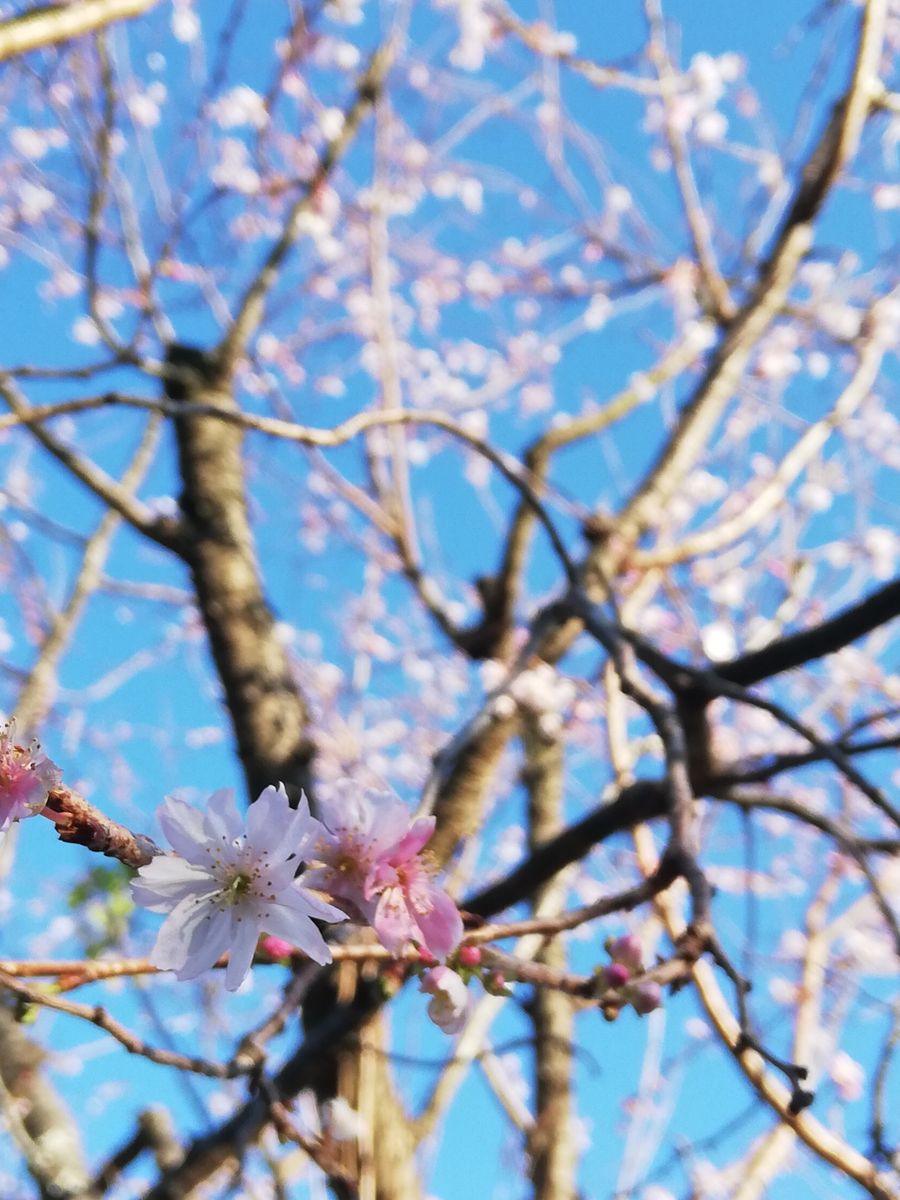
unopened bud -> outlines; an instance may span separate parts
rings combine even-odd
[[[643,1016],[662,1006],[662,994],[660,986],[656,982],[648,980],[636,985],[630,1002],[637,1013]]]
[[[482,952],[479,947],[471,945],[463,945],[458,952],[459,963],[467,967],[475,967],[480,964],[482,957]]]
[[[615,963],[623,964],[632,972],[640,971],[642,964],[642,948],[639,940],[633,933],[615,938],[608,938],[605,944],[607,952]]]
[[[609,988],[616,989],[621,987],[628,982],[631,973],[625,965],[617,962],[615,962],[602,968],[601,974],[601,978],[605,986]]]
[[[259,949],[273,959],[289,959],[292,955],[294,951],[294,946],[290,943],[283,939],[272,935],[267,935],[259,942]]]

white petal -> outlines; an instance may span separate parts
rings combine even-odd
[[[243,911],[239,906],[231,913],[231,925],[228,951],[229,955],[225,978],[225,985],[228,990],[236,990],[242,983],[250,968],[260,932],[260,926],[247,911]]]
[[[265,927],[266,931],[295,945],[317,963],[323,965],[332,961],[331,951],[318,929],[306,915],[298,911],[292,911],[282,906],[272,906],[266,920]]]
[[[218,845],[230,843],[244,833],[244,825],[234,797],[233,789],[228,788],[218,790],[210,796],[203,818],[203,825],[207,840],[213,841]]]
[[[293,815],[292,823],[287,831],[287,836],[292,852],[302,859],[308,856],[315,845],[326,832],[321,822],[312,816],[306,796],[301,792],[300,800],[296,811]]]
[[[192,897],[181,901],[164,922],[150,957],[153,964],[164,969],[174,969],[179,979],[192,979],[212,966],[229,944],[229,916],[213,904]]]
[[[295,885],[278,894],[277,903],[297,912],[305,913],[309,916],[332,923],[336,923],[348,919],[345,912],[315,895],[314,893],[299,885]]]
[[[183,899],[191,895],[198,896],[216,891],[221,885],[203,869],[193,865],[174,855],[159,855],[140,869],[137,877],[131,881],[132,895],[136,903],[153,911],[170,911]]]
[[[249,807],[246,820],[248,842],[256,854],[268,853],[285,844],[293,813],[283,786],[276,788],[271,786],[264,789],[257,800]]]
[[[192,806],[174,797],[168,797],[158,811],[158,818],[161,829],[175,851],[192,862],[204,862],[206,858],[205,850],[208,840],[203,828],[202,812]]]

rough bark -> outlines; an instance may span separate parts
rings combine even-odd
[[[529,1009],[534,1032],[536,1121],[528,1141],[534,1200],[575,1200],[577,1156],[572,1127],[572,1042],[574,1022],[571,997],[551,988],[535,988]],[[526,756],[525,781],[528,792],[529,842],[532,850],[544,845],[560,831],[563,816],[562,809],[564,770],[563,742],[559,736],[548,737],[540,731],[538,719],[529,714],[523,718],[523,739]],[[536,889],[533,908],[539,915],[549,915],[563,906],[566,885],[558,877]],[[566,950],[562,939],[553,939],[537,954],[536,961],[560,970],[566,967]]]
[[[237,748],[251,799],[267,786],[282,781],[295,799],[301,788],[310,793],[310,766],[313,750],[307,727],[308,709],[292,676],[287,655],[277,633],[276,619],[263,590],[248,512],[242,454],[243,430],[214,416],[191,415],[193,403],[235,412],[236,406],[229,381],[220,376],[214,359],[195,348],[176,345],[169,348],[166,395],[184,406],[185,413],[174,420],[182,484],[180,503],[183,520],[177,551],[188,565],[237,743]]]

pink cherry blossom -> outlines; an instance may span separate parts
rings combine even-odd
[[[36,741],[26,748],[17,744],[15,738],[15,722],[11,721],[0,730],[0,833],[14,821],[40,813],[47,803],[49,792],[61,784],[61,773],[58,767],[41,752]]]
[[[150,957],[154,966],[175,971],[178,979],[192,979],[211,967],[227,950],[226,987],[234,991],[247,976],[260,934],[265,931],[297,947],[319,964],[331,962],[331,952],[312,918],[329,922],[346,920],[346,914],[309,891],[304,875],[296,878],[297,867],[323,832],[320,825],[310,814],[305,797],[294,811],[283,788],[267,787],[242,818],[230,788],[211,795],[204,813],[170,796],[160,811],[160,825],[176,853],[156,856],[131,884],[135,902],[153,911],[168,913]]]
[[[450,968],[444,965],[438,965],[425,973],[421,980],[420,991],[431,994],[432,998],[427,1009],[430,1019],[446,1033],[451,1034],[458,1033],[464,1026],[467,1014],[468,1000],[466,985],[460,976]]]
[[[432,869],[420,853],[434,831],[434,817],[410,820],[407,808],[394,794],[356,787],[349,781],[344,781],[319,803],[326,834],[315,849],[322,866],[308,874],[310,882],[346,904],[353,915],[358,915],[371,924],[384,947],[398,953],[412,941],[440,958],[454,950],[462,935],[462,922],[454,901],[434,882]]]

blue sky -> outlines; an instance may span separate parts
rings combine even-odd
[[[192,799],[240,781],[202,637],[189,609],[108,593],[90,604],[61,670],[58,703],[41,736],[71,782],[111,815],[151,834],[160,797],[176,789]],[[513,261],[516,242],[533,251],[555,280],[565,263],[579,266],[587,221],[571,198],[577,192],[599,220],[609,186],[627,187],[641,216],[627,236],[666,263],[690,250],[667,175],[654,170],[637,97],[594,89],[563,71],[564,107],[603,153],[571,152],[571,194],[552,176],[535,134],[536,87],[510,120],[485,118],[447,154],[447,168],[485,185],[481,212],[429,195],[411,218],[395,220],[400,297],[412,305],[419,253]],[[304,538],[303,505],[315,505],[319,464],[303,450],[250,437],[248,455],[255,529],[268,590],[331,731],[335,710],[367,727],[397,719],[408,722],[408,736],[385,752],[393,782],[413,804],[428,769],[428,738],[416,725],[419,703],[431,705],[437,742],[473,711],[483,693],[478,672],[453,658],[439,683],[412,688],[402,659],[382,661],[352,645],[341,612],[365,591],[364,530],[352,516],[317,555]],[[733,1065],[698,1035],[696,1000],[688,991],[644,1023],[627,1014],[613,1026],[593,1012],[580,1017],[577,1031],[581,1110],[591,1132],[581,1178],[585,1196],[613,1195],[625,1124],[623,1109],[636,1092],[643,1054],[658,1051],[660,1086],[652,1095],[661,1146],[645,1169],[667,1162],[678,1137],[700,1140],[745,1110],[750,1098]],[[600,333],[579,327],[585,296],[542,296],[537,313],[523,316],[519,295],[479,305],[466,298],[444,304],[437,333],[415,324],[408,341],[421,354],[476,342],[495,354],[527,332],[532,346],[556,348],[531,381],[552,387],[554,414],[606,400],[652,364],[672,334],[671,310],[660,287],[637,290]],[[671,0],[665,7],[683,64],[697,54],[741,54],[747,69],[735,88],[759,96],[761,122],[728,111],[735,140],[762,150],[786,146],[822,47],[822,35],[794,36],[811,3],[721,4],[718,0]],[[147,1094],[171,1106],[183,1129],[201,1130],[240,1100],[243,1086],[179,1081],[162,1068],[128,1059],[95,1029],[43,1012],[36,1029],[55,1046],[54,1080],[72,1105],[90,1118],[90,1157],[95,1163],[126,1137]],[[207,170],[214,154],[191,124],[201,70],[198,53],[169,39],[170,7],[113,36],[116,67],[148,89],[161,80],[169,91],[158,128],[132,130],[120,164],[135,193],[147,243],[154,248],[165,231],[155,225],[166,189],[177,199],[200,158]],[[290,411],[298,420],[330,426],[373,399],[357,332],[340,326],[344,291],[334,302],[306,285],[329,272],[305,242],[294,257],[268,323],[276,337],[308,339],[305,381],[293,387],[279,377],[276,397],[244,391],[249,411]],[[503,524],[515,497],[502,481],[471,487],[468,456],[439,438],[440,451],[412,475],[432,568],[450,598],[473,614],[472,577],[495,568]],[[0,435],[7,529],[55,604],[66,594],[78,556],[63,538],[45,535],[30,510],[83,535],[96,526],[101,507],[21,434]],[[58,224],[26,233],[4,274],[9,302],[0,334],[0,364],[94,362],[103,352],[72,339],[84,297],[46,299],[46,283],[66,257],[77,272],[81,262]],[[78,953],[83,937],[65,899],[88,865],[36,821],[21,829],[0,930],[0,956]],[[561,455],[551,496],[559,526],[577,549],[580,519],[596,504],[613,509],[653,458],[690,377],[607,437]],[[239,1027],[278,997],[279,971],[257,969],[254,992],[225,1000],[214,988],[198,1021],[195,990],[157,979],[145,987],[83,989],[78,998],[101,1002],[153,1042],[167,1035],[221,1058]],[[436,66],[440,100],[398,78],[396,108],[422,142],[437,143],[480,107],[488,89],[520,82],[528,55],[509,46],[490,60],[484,79],[445,71],[454,33],[446,14],[419,3],[410,25],[419,59]],[[502,1199],[522,1196],[518,1135],[511,1135],[477,1071],[443,1126],[432,1160],[431,1191],[443,1200],[470,1196],[478,1141],[492,1148],[479,1191]],[[697,153],[697,179],[720,228],[723,263],[741,276],[738,249],[760,211],[760,186],[745,162],[711,149]],[[636,0],[557,0],[557,26],[575,34],[583,56],[628,67],[644,41],[644,20]],[[202,207],[211,191],[205,183],[190,194],[197,211],[179,248],[182,261],[216,267],[224,295],[238,294],[260,251],[231,237],[228,220],[245,205],[241,196]],[[849,187],[824,212],[818,245],[828,260],[852,243],[862,277],[891,244],[894,213],[874,213],[857,188]],[[272,69],[271,45],[283,25],[282,5],[258,5],[236,26],[235,49],[217,91],[243,84],[263,91]],[[117,409],[56,426],[112,473],[122,472],[136,445],[144,417]],[[846,77],[856,10],[848,6],[823,26],[836,47],[819,84],[808,129],[791,147],[794,163],[803,156]],[[186,575],[159,549],[121,530],[106,568],[109,577],[185,589]],[[382,584],[385,613],[370,622],[424,657],[433,655],[434,638],[401,579]],[[12,706],[16,675],[34,656],[15,570],[7,566],[0,613],[10,638],[0,703]],[[434,1059],[451,1045],[424,1022],[422,1000],[409,988],[399,1002],[394,1047],[399,1054]],[[782,970],[777,954],[782,905],[761,900],[758,914],[769,959],[760,963],[759,1015],[780,1039],[786,1026],[783,1010],[766,996],[766,981]],[[520,453],[549,417],[501,394],[489,419],[492,438]],[[218,331],[197,290],[170,283],[163,288],[178,337],[209,344]],[[599,724],[595,740],[577,750],[566,814],[572,820],[597,800]],[[771,1200],[851,1195],[854,1190],[804,1161],[799,1174],[772,1185]],[[7,85],[8,124],[53,125],[39,82]],[[793,427],[779,415],[748,439],[745,463],[729,458],[732,485],[752,475],[752,454],[785,446]],[[852,491],[805,532],[819,544],[844,536],[861,511]],[[869,1031],[884,1020],[879,981],[846,1047],[869,1066],[875,1051]],[[631,850],[622,839],[594,854],[585,875],[609,879],[628,873]],[[783,397],[787,416],[820,416],[823,390],[807,378]],[[147,498],[171,497],[177,490],[170,446],[158,459],[141,492]],[[889,473],[872,469],[867,510],[874,525],[891,523]],[[527,604],[536,605],[560,580],[547,548],[535,555]],[[123,368],[87,385],[156,396],[156,382]],[[674,588],[690,595],[688,622],[713,620],[718,604],[676,571]],[[699,1156],[725,1160],[769,1124],[758,1112],[735,1135]],[[374,43],[385,11],[372,4],[362,26],[332,28],[367,51]],[[343,187],[369,176],[372,138],[366,133],[347,157]],[[721,862],[740,862],[742,826],[728,817],[716,829]],[[493,1035],[498,1048],[528,1036],[528,1021],[510,1004]],[[485,834],[507,828],[522,808],[522,792],[512,781]],[[310,73],[323,104],[342,104],[347,82],[319,68]],[[43,164],[60,197],[80,187],[67,156]],[[198,0],[205,41],[211,47],[230,5]],[[572,944],[573,961],[586,970],[595,965],[606,928]],[[365,478],[360,448],[351,445],[330,458],[353,481]],[[887,181],[897,177],[874,139],[865,149],[870,173]],[[128,948],[147,950],[157,918],[138,917],[132,924]],[[69,396],[70,383],[25,384],[33,403]],[[110,291],[128,282],[120,257],[106,252],[101,271]],[[780,584],[756,580],[747,608],[771,609]],[[722,900],[725,924],[739,942],[744,915],[740,900]],[[797,850],[793,832],[759,846],[766,860]],[[591,286],[620,277],[615,263],[583,269]],[[413,1092],[426,1093],[433,1071],[403,1067]],[[868,1115],[862,1103],[844,1107],[848,1129],[863,1129]],[[346,385],[340,397],[312,385],[326,374]],[[685,1177],[677,1166],[659,1181],[682,1195]],[[577,647],[571,666],[600,662],[592,647]],[[329,661],[344,673],[333,697],[324,678]],[[342,289],[353,285],[354,263],[336,266]],[[849,587],[859,574],[848,568],[830,578]],[[521,18],[536,19],[539,5],[516,3]],[[31,494],[24,503],[15,481],[27,475]],[[872,777],[887,780],[889,765],[876,764]],[[405,750],[413,766],[395,766]]]

